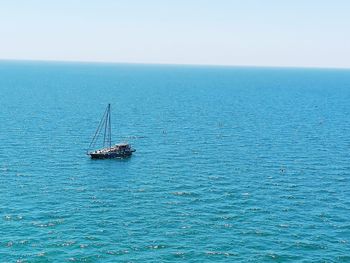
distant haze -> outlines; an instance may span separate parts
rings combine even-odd
[[[273,0],[162,0],[55,0],[48,1],[31,0],[0,1],[0,59],[92,61],[140,63],[199,64],[274,66],[329,67],[339,67],[350,68],[350,0],[287,0],[283,1]]]

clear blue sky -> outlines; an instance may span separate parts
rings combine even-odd
[[[144,63],[209,64],[234,65],[283,66],[350,67],[350,0],[344,0],[129,0],[0,0],[0,59],[69,60]]]

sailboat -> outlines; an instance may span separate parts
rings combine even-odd
[[[136,150],[132,148],[130,144],[126,143],[122,143],[116,144],[112,146],[111,141],[111,107],[109,103],[108,105],[97,128],[97,129],[86,153],[91,156],[92,159],[102,159],[119,158],[123,158],[130,157]],[[90,149],[95,148],[96,143],[98,140],[103,131],[103,148],[96,150],[89,151]]]

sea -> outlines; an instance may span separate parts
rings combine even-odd
[[[15,61],[0,61],[0,262],[350,262],[350,69],[277,68],[123,64]],[[105,109],[110,102],[111,106],[112,143],[128,142],[137,150],[129,159],[92,160],[85,154]]]

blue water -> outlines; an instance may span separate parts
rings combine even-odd
[[[350,262],[350,70],[247,68],[94,64],[27,62],[10,62],[2,61],[0,68],[0,262],[284,262]],[[108,102],[112,105],[113,142],[128,141],[137,149],[135,155],[126,160],[91,160],[84,154]]]

